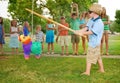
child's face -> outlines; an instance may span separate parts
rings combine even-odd
[[[16,26],[17,25],[17,21],[14,20],[12,23],[13,26]]]
[[[61,23],[65,23],[65,19],[61,19]]]
[[[41,31],[41,27],[37,27],[37,31]]]
[[[30,23],[26,22],[25,21],[24,26],[29,26],[29,24]]]

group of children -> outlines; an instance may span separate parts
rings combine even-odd
[[[71,40],[72,44],[73,52],[74,55],[78,55],[78,51],[79,47],[80,36],[82,36],[82,45],[84,50],[84,54],[87,54],[87,56],[86,71],[82,74],[89,75],[90,75],[90,71],[91,67],[92,64],[96,64],[97,60],[100,68],[99,69],[100,72],[104,72],[103,64],[102,61],[101,56],[102,50],[103,40],[105,35],[105,40],[107,44],[106,45],[106,53],[108,56],[108,32],[109,28],[108,25],[110,24],[107,14],[106,16],[106,11],[104,7],[102,9],[101,5],[97,4],[94,4],[90,7],[88,12],[86,13],[83,12],[79,19],[78,12],[78,6],[75,2],[73,5],[72,3],[71,16],[70,23],[68,23],[64,20],[66,19],[63,15],[60,19],[60,23],[65,26],[68,27],[69,27],[75,31],[76,33],[71,32]],[[20,32],[18,27],[17,29],[17,22],[16,20],[12,20],[11,22],[10,33],[10,44],[9,44],[13,51],[14,54],[14,50],[16,50],[15,52],[18,53],[19,42],[18,40],[19,32]],[[49,21],[48,20],[48,24],[46,26],[46,43],[48,43],[48,50],[47,54],[54,54],[54,32],[56,29],[53,24]],[[61,55],[64,55],[64,48],[66,52],[66,55],[68,55],[68,45],[69,47],[68,38],[68,30],[60,26],[58,26],[58,34],[56,40],[60,39],[59,40],[59,44],[61,45],[62,52]],[[42,31],[41,32],[41,27],[39,24],[36,28],[36,41],[43,43],[42,44],[42,48],[44,48],[43,44],[44,40],[44,35]],[[4,36],[3,20],[0,16],[0,48],[2,48],[2,44],[4,44]],[[26,21],[23,26],[23,33],[25,36],[27,32],[28,35],[30,31],[30,27],[28,22]],[[88,51],[87,53],[86,45],[85,41],[88,40]],[[86,37],[86,38],[84,37],[85,35]],[[100,49],[101,46],[101,51]],[[102,41],[102,45],[101,43]],[[104,32],[104,35],[103,34]]]

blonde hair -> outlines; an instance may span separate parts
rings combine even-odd
[[[38,28],[41,28],[41,25],[37,25],[36,27],[36,31]]]
[[[101,15],[102,9],[101,5],[96,3],[95,3],[91,5],[89,9],[89,10],[94,12],[99,15]]]

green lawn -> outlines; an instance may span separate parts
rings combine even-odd
[[[44,56],[40,58],[42,59],[37,60],[32,56],[29,61],[24,60],[23,55],[10,56],[10,55],[8,56],[4,56],[7,58],[4,58],[0,59],[0,83],[120,83],[120,59],[108,59],[104,58],[103,60],[105,69],[106,72],[103,74],[98,72],[98,65],[94,65],[92,66],[91,75],[89,76],[80,75],[85,69],[85,58],[80,58],[62,57],[46,57]]]
[[[111,35],[109,38],[109,54],[112,55],[120,55],[120,35]],[[6,45],[5,43],[4,48],[5,52],[10,52],[11,50],[9,47],[9,38],[6,38]],[[55,43],[54,46],[55,50],[55,54],[56,53],[60,54],[61,53],[61,49],[60,45],[59,45]],[[83,52],[83,50],[81,44],[82,43],[80,40],[79,49],[79,54],[82,54]],[[72,45],[70,41],[70,39],[68,40],[70,44],[69,45],[69,53],[72,54]],[[44,43],[44,48],[43,52],[46,53],[47,51],[47,45],[48,44]],[[22,51],[22,48],[20,43],[20,46],[19,51]],[[105,47],[104,50],[105,52]]]

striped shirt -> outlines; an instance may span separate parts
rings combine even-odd
[[[39,31],[39,32],[35,34],[36,39],[34,39],[38,42],[43,42],[44,33],[41,31]]]

